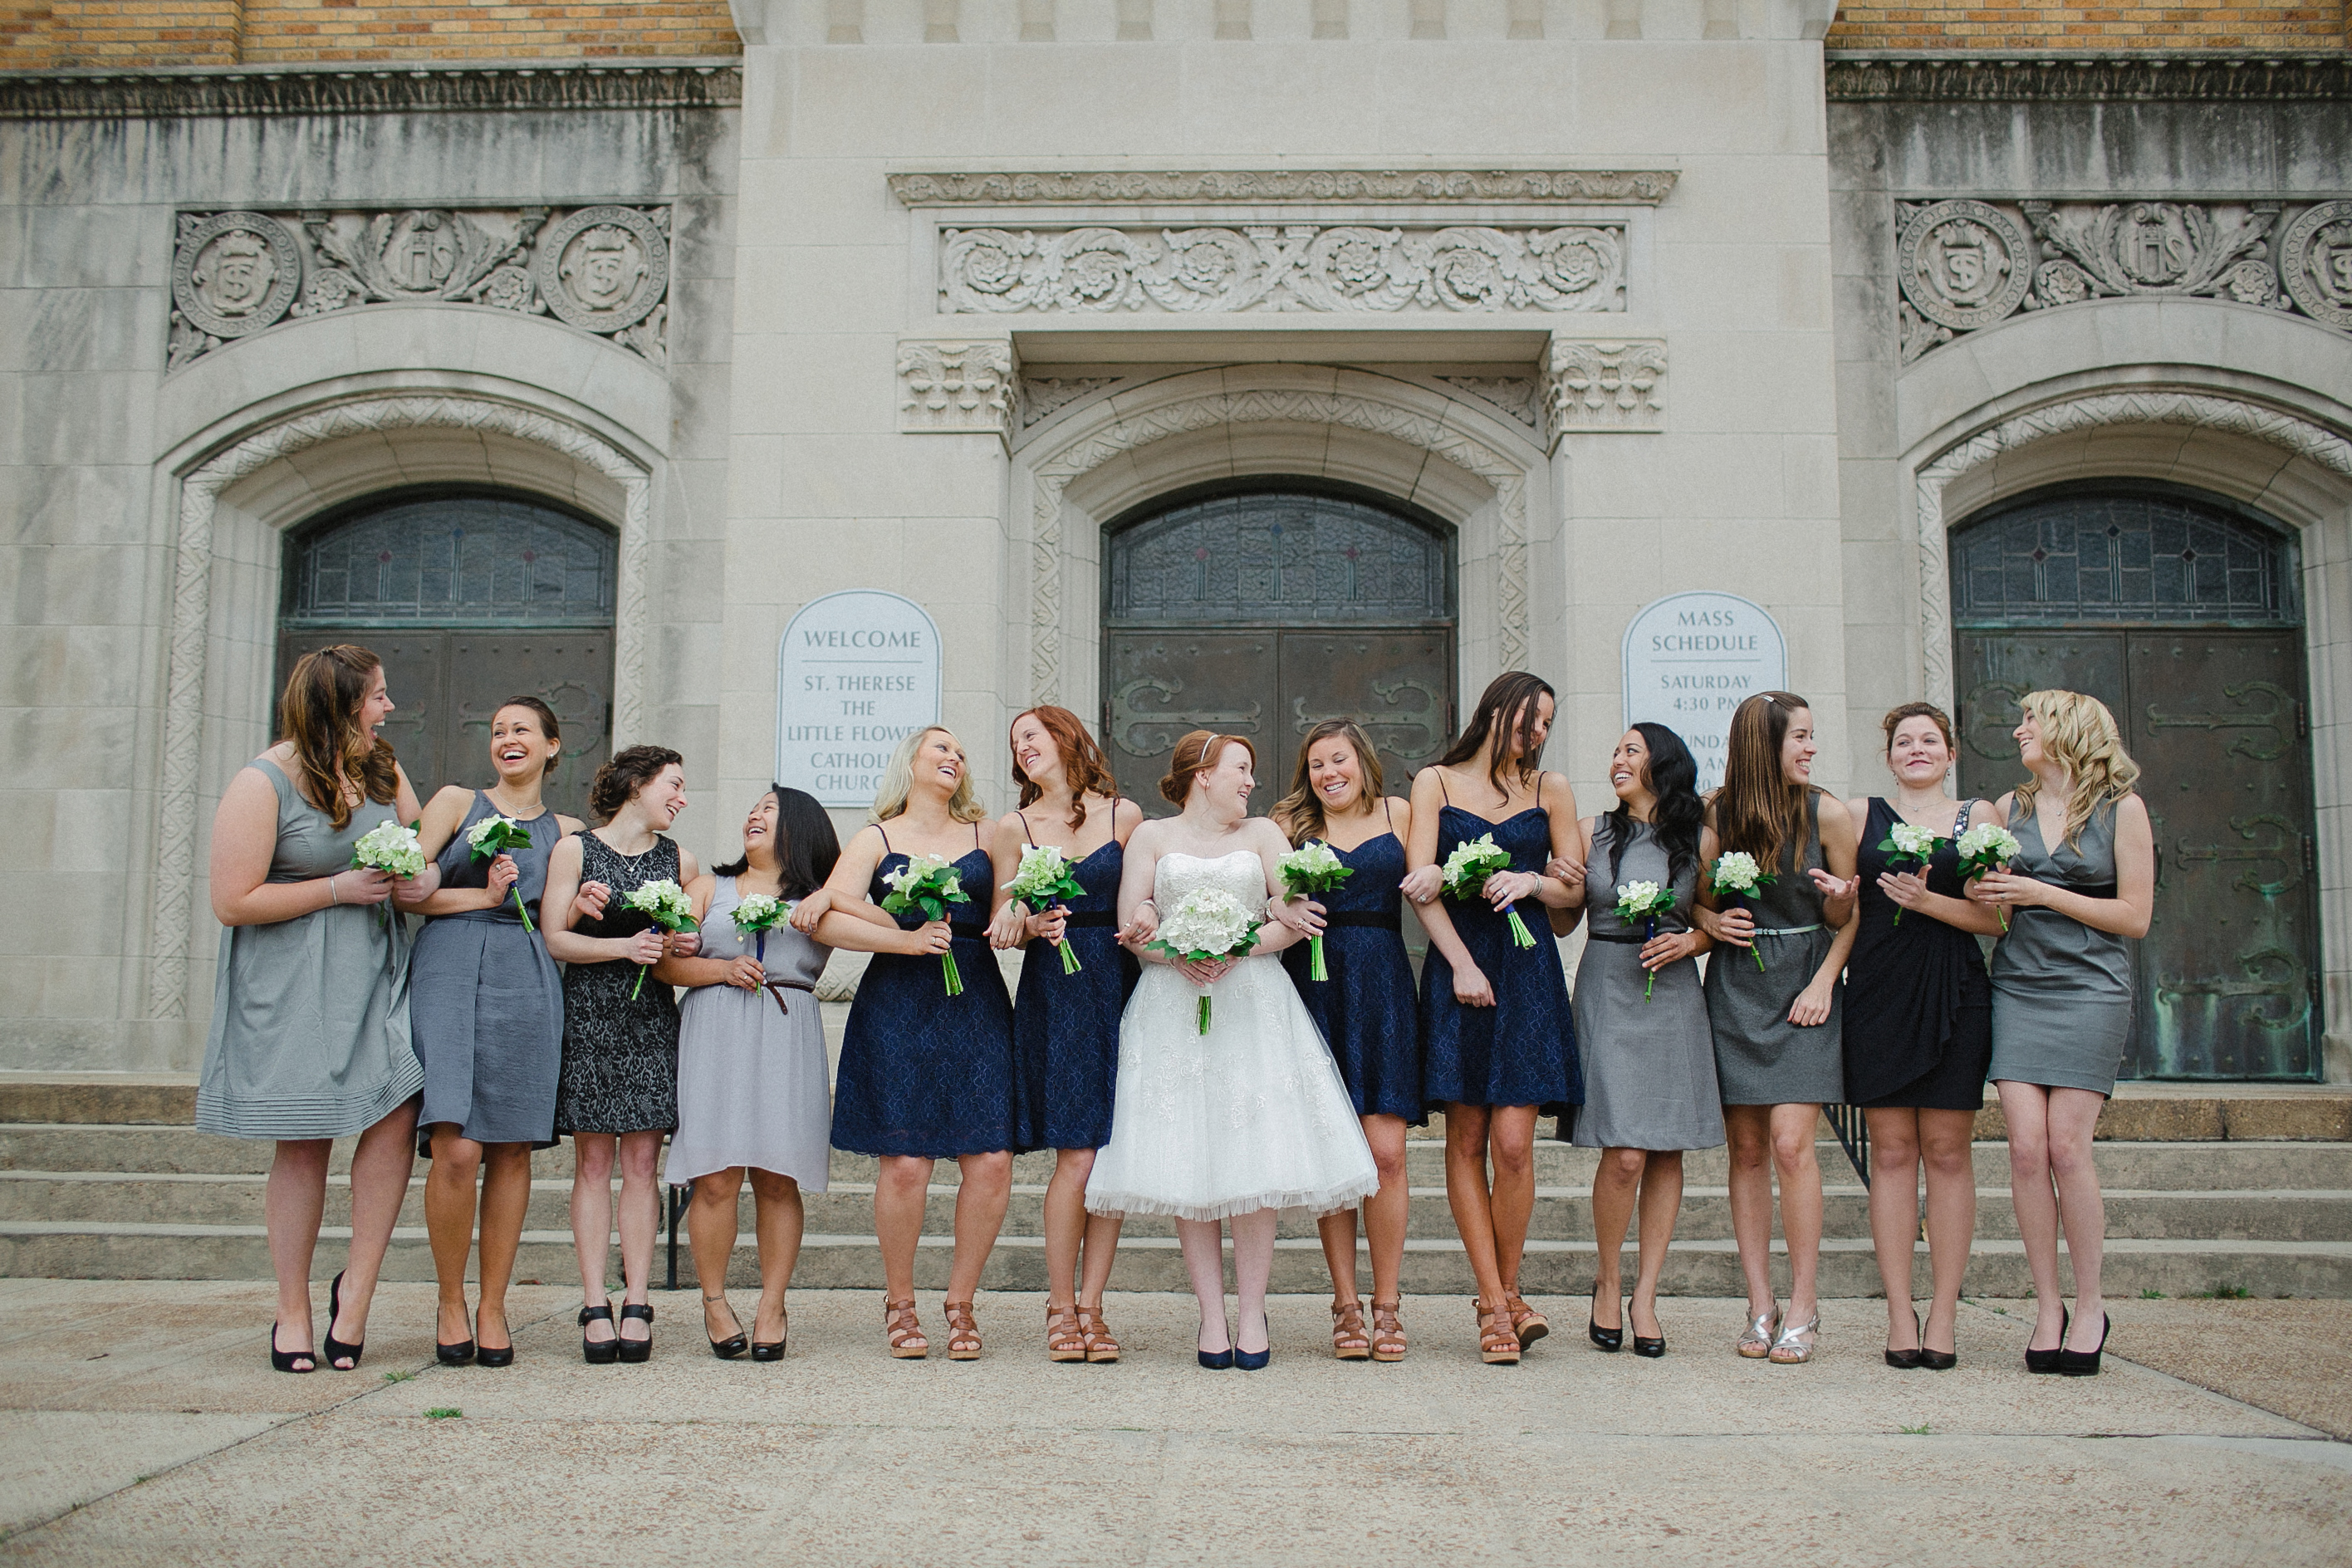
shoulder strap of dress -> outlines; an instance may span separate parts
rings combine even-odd
[[[1025,809],[1016,810],[1015,815],[1019,817],[1022,823],[1024,839],[1032,847],[1035,847],[1035,841],[1025,814]]]
[[[1968,829],[1969,820],[1977,801],[1973,796],[1959,801],[1953,829],[1953,836],[1956,839]]]
[[[888,839],[886,826],[878,822],[876,826],[885,846],[886,853],[892,852],[892,847]]]
[[[1437,770],[1441,791],[1442,798],[1445,804],[1450,805],[1450,791],[1447,790],[1444,776],[1442,770]]]
[[[1542,805],[1542,796],[1543,774],[1539,772],[1538,773],[1535,797],[1535,805],[1539,809]]]
[[[983,847],[982,840],[980,822],[976,821],[971,824],[973,829],[976,849]]]
[[[1383,795],[1381,802],[1385,821],[1391,832],[1393,833],[1393,822],[1392,806],[1389,799]]]

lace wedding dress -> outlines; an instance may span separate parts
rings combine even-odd
[[[1148,963],[1122,1016],[1111,1135],[1096,1160],[1086,1194],[1092,1212],[1163,1215],[1207,1222],[1266,1208],[1306,1207],[1320,1214],[1349,1206],[1378,1189],[1376,1166],[1334,1061],[1277,957],[1250,955],[1213,986],[1212,1028],[1203,1036],[1197,1027],[1200,988],[1170,965]],[[1204,886],[1230,892],[1246,906],[1262,906],[1266,895],[1262,860],[1245,850],[1210,859],[1180,854],[1162,855],[1156,868],[1154,902],[1165,912]]]

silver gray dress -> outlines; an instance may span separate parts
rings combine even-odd
[[[2110,1094],[2131,1032],[2133,1008],[2131,943],[2128,939],[2095,929],[2045,907],[2021,907],[2009,910],[2010,931],[1999,940],[1991,959],[1993,1054],[1990,1079]],[[2021,847],[2014,867],[2022,874],[2095,899],[2116,897],[2115,803],[2096,807],[2074,847],[2045,847],[2036,818],[2031,813],[2011,827]]]
[[[833,951],[782,924],[765,934],[763,968],[771,984],[756,993],[724,984],[690,988],[679,1006],[678,1122],[673,1134],[664,1179],[675,1184],[734,1166],[761,1169],[793,1178],[804,1191],[822,1193],[827,1188],[831,1118],[827,1056],[819,1006],[813,990]],[[701,926],[700,957],[730,960],[755,951],[757,940],[737,931],[729,916],[740,901],[734,877],[719,877]]]
[[[363,1131],[419,1091],[425,1074],[411,1046],[406,945],[385,905],[332,905],[285,921],[227,928],[221,936],[213,1017],[197,1094],[196,1124],[200,1131],[243,1138],[285,1140],[331,1139]],[[278,831],[267,881],[285,884],[349,871],[356,839],[398,815],[392,805],[362,801],[340,833],[326,812],[310,804],[274,762],[263,757],[253,764],[268,778],[278,798]]]
[[[1588,939],[1576,976],[1573,1003],[1576,1035],[1582,1053],[1585,1100],[1575,1115],[1573,1142],[1582,1147],[1670,1151],[1717,1147],[1726,1141],[1709,1024],[1695,959],[1661,968],[1646,998],[1643,993],[1648,975],[1639,962],[1645,931],[1621,920],[1616,910],[1616,882],[1667,880],[1669,857],[1649,824],[1634,823],[1612,881],[1608,873],[1612,823],[1605,816],[1596,822],[1586,890]],[[1660,932],[1687,931],[1698,868],[1694,862],[1674,882],[1676,910],[1658,922]]]
[[[413,1043],[426,1074],[418,1129],[421,1152],[429,1152],[429,1131],[436,1123],[455,1123],[464,1138],[484,1143],[527,1142],[542,1148],[553,1144],[556,1089],[562,1057],[564,1005],[562,977],[541,936],[527,930],[512,897],[494,908],[432,918],[416,938],[410,973]],[[476,858],[466,835],[477,824],[499,814],[487,795],[478,791],[464,822],[437,858],[444,889],[487,888],[490,859]],[[509,851],[519,870],[514,889],[537,921],[549,857],[562,835],[556,816],[551,810],[520,825],[531,835],[531,845]]]
[[[1788,1019],[1792,1004],[1820,969],[1835,938],[1822,923],[1822,897],[1806,872],[1824,866],[1818,825],[1822,792],[1809,791],[1803,846],[1784,848],[1775,882],[1760,889],[1748,905],[1759,931],[1755,947],[1766,965],[1760,973],[1750,952],[1726,944],[1711,952],[1705,987],[1723,1103],[1729,1106],[1841,1102],[1843,1099],[1843,979],[1832,984],[1829,1016],[1821,1026],[1800,1026]]]

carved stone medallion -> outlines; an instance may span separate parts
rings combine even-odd
[[[2337,200],[2318,204],[2301,214],[2285,232],[2281,247],[2281,271],[2287,289],[2300,308],[2315,318],[2339,328],[2352,328],[2352,200]]]
[[[238,211],[184,220],[172,276],[174,304],[191,325],[214,338],[229,339],[252,333],[277,321],[289,309],[301,280],[301,255],[290,232],[278,221],[260,214]]]
[[[1898,244],[1898,274],[1905,296],[1923,317],[1952,330],[1966,331],[1988,325],[2017,310],[2033,279],[2027,238],[2011,216],[1980,201],[1958,199],[1936,203],[1914,214],[1903,228]]]
[[[576,210],[551,225],[537,245],[534,261],[541,295],[553,313],[567,323],[598,332],[613,332],[645,318],[666,293],[669,262],[667,242],[652,218],[634,209],[617,205],[601,205]]]

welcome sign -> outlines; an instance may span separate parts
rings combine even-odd
[[[1673,730],[1685,741],[1697,763],[1699,791],[1713,789],[1722,782],[1731,715],[1748,697],[1786,685],[1786,645],[1777,623],[1762,607],[1735,595],[1692,591],[1662,598],[1635,614],[1625,631],[1622,652],[1624,723],[1656,722]]]
[[[808,792],[825,806],[870,806],[891,755],[903,737],[940,721],[942,650],[937,627],[922,606],[897,594],[877,590],[850,590],[823,596],[805,605],[792,619],[780,644],[775,782]]]

